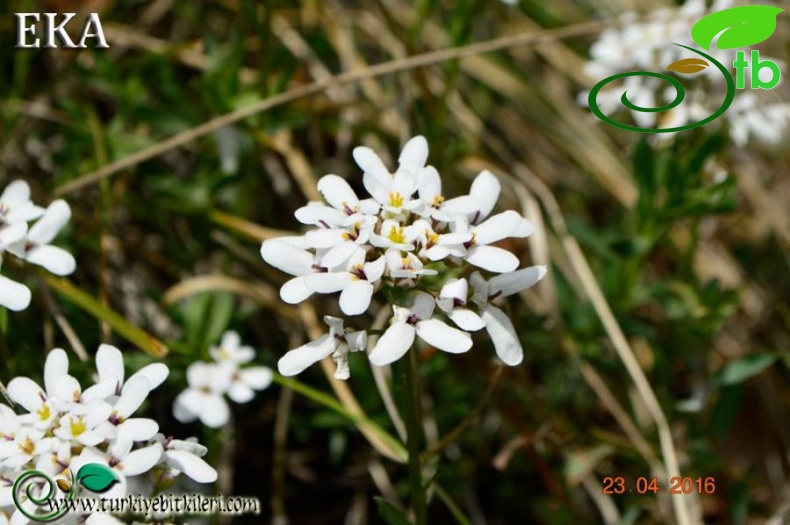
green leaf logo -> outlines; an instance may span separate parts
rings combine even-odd
[[[776,28],[776,17],[783,9],[771,6],[761,5],[752,5],[731,8],[709,14],[698,21],[692,28],[691,35],[694,41],[705,50],[709,50],[713,40],[716,36],[723,32],[717,42],[717,49],[730,49],[755,45],[769,38],[774,32]]]
[[[92,492],[101,493],[105,492],[111,488],[115,483],[120,482],[115,472],[107,466],[96,463],[92,463],[82,466],[77,473],[76,480],[84,487]]]

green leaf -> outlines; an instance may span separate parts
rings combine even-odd
[[[389,525],[412,525],[412,523],[405,514],[405,513],[381,497],[374,497],[377,505],[380,517]]]
[[[729,362],[722,368],[718,377],[718,382],[722,385],[733,385],[742,383],[750,378],[759,374],[772,365],[777,359],[777,355],[767,354],[757,354],[746,356]]]
[[[63,297],[97,319],[104,321],[120,336],[136,346],[143,351],[154,357],[164,357],[169,351],[166,345],[153,336],[128,321],[120,314],[103,305],[94,297],[77,287],[68,280],[54,276],[45,272],[41,272],[41,278],[54,290]]]
[[[89,463],[80,468],[77,474],[76,479],[81,485],[92,492],[101,493],[106,492],[116,483],[120,481],[114,471],[109,467],[101,464],[93,463]]]
[[[755,45],[767,39],[774,33],[777,24],[776,17],[783,9],[771,6],[759,5],[750,5],[731,8],[709,14],[698,21],[692,28],[691,35],[694,41],[705,50],[709,50],[714,38],[724,31],[718,39],[717,44],[717,49],[730,49]]]

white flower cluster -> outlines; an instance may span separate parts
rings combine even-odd
[[[240,336],[235,331],[228,331],[222,337],[219,347],[211,347],[209,353],[214,361],[210,363],[202,362],[192,363],[187,370],[188,387],[174,401],[173,414],[179,421],[187,423],[198,419],[208,427],[217,428],[225,425],[230,420],[230,408],[224,397],[226,395],[235,403],[247,403],[254,398],[255,390],[263,390],[271,384],[273,377],[273,371],[265,366],[241,367],[254,359],[255,352],[250,346],[241,346]]]
[[[648,21],[636,23],[638,16],[631,11],[621,15],[622,28],[611,28],[602,32],[599,39],[590,47],[590,61],[585,64],[585,71],[591,79],[598,81],[619,73],[631,71],[666,72],[667,65],[684,58],[701,58],[673,43],[698,48],[691,37],[691,30],[695,23],[706,14],[706,0],[687,0],[677,11],[658,9],[651,12]],[[765,143],[773,144],[782,140],[790,113],[787,104],[761,102],[753,93],[746,93],[739,90],[731,107],[723,116],[728,120],[730,138],[738,146],[745,145],[751,135]],[[712,64],[698,74],[706,78],[707,86],[696,84],[697,89],[687,90],[686,98],[679,106],[663,113],[630,111],[634,121],[639,127],[677,127],[700,121],[712,114],[716,106],[710,102],[723,100],[723,93],[712,94],[708,91],[714,86],[723,86],[724,80],[719,70]],[[675,99],[675,89],[654,77],[632,76],[608,86],[598,94],[597,103],[603,113],[611,116],[624,107],[621,102],[623,91],[627,92],[629,101],[641,107],[658,107]],[[714,48],[706,52],[729,68],[735,58],[735,50],[719,50]],[[715,0],[709,11],[714,12],[733,7],[733,0]],[[586,107],[589,92],[582,92],[577,101]]]
[[[97,382],[83,391],[79,381],[69,374],[68,355],[61,349],[52,350],[47,356],[44,369],[44,389],[27,377],[12,378],[7,388],[9,398],[28,412],[19,416],[8,406],[0,404],[0,524],[6,511],[13,525],[28,523],[28,519],[13,505],[12,492],[15,480],[28,470],[35,469],[47,474],[50,478],[71,481],[67,469],[74,474],[85,464],[96,463],[112,468],[119,481],[102,497],[123,497],[127,491],[127,478],[155,470],[158,482],[170,480],[182,472],[197,482],[210,483],[216,480],[218,473],[201,458],[206,452],[206,448],[193,441],[179,441],[159,434],[159,425],[152,419],[133,417],[150,392],[165,380],[169,372],[166,365],[159,363],[148,365],[125,380],[122,353],[113,346],[101,345],[96,355]],[[30,514],[37,507],[27,500],[23,504]]]
[[[62,200],[53,201],[45,210],[30,201],[30,189],[27,183],[19,179],[8,185],[0,196],[0,267],[6,252],[30,263],[38,265],[57,275],[70,275],[75,269],[76,265],[74,257],[63,249],[49,244],[69,221],[71,214],[68,204]],[[0,275],[0,306],[16,311],[24,310],[29,305],[31,298],[31,291],[22,284]],[[32,226],[28,227],[28,222],[38,220]]]
[[[372,198],[360,199],[348,183],[336,174],[321,177],[317,186],[329,205],[314,201],[296,211],[296,219],[315,228],[301,236],[270,239],[263,243],[260,254],[267,263],[295,277],[284,284],[279,292],[284,301],[295,305],[316,293],[339,293],[339,308],[348,317],[367,312],[375,291],[382,291],[394,308],[391,324],[368,355],[371,363],[381,366],[394,362],[406,353],[417,337],[441,350],[452,353],[467,352],[473,344],[469,332],[487,328],[501,361],[514,366],[523,360],[523,351],[510,319],[492,302],[532,286],[545,275],[545,268],[537,266],[516,270],[520,262],[514,254],[492,244],[509,237],[525,238],[534,232],[534,225],[513,210],[491,215],[501,190],[497,177],[484,170],[474,180],[468,195],[446,200],[436,168],[427,165],[428,147],[425,137],[417,136],[404,145],[396,172],[391,174],[373,150],[357,146],[352,154],[363,173],[363,185]],[[279,372],[289,377],[322,359],[331,355],[337,364],[336,378],[348,379],[348,353],[367,349],[367,332],[344,329],[343,319],[327,316],[330,333],[287,353],[278,363]],[[458,328],[434,317],[436,308]],[[474,267],[496,275],[487,280]]]

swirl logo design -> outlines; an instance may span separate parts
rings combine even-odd
[[[12,497],[14,504],[21,513],[30,520],[37,522],[53,522],[68,513],[70,507],[69,503],[74,499],[79,485],[95,493],[104,493],[120,480],[110,467],[96,463],[89,463],[80,468],[75,476],[72,471],[67,469],[64,473],[71,479],[60,479],[54,480],[47,474],[38,470],[31,470],[24,473],[17,478],[12,489]],[[56,497],[59,489],[65,495]]]
[[[629,110],[641,113],[657,113],[671,110],[681,104],[685,97],[685,89],[679,80],[667,74],[643,71],[626,72],[607,77],[596,84],[589,93],[588,103],[592,111],[600,120],[620,129],[644,133],[666,133],[682,131],[702,126],[723,115],[735,99],[736,89],[744,89],[746,82],[746,68],[751,68],[751,89],[773,89],[779,82],[781,73],[777,64],[769,60],[760,60],[759,51],[752,51],[749,62],[744,51],[738,51],[733,66],[736,71],[735,80],[725,65],[704,52],[685,45],[674,43],[698,56],[676,61],[668,66],[667,70],[683,74],[692,74],[702,71],[712,63],[724,77],[727,89],[723,102],[711,115],[697,122],[669,128],[645,128],[616,121],[603,113],[597,105],[598,94],[610,82],[629,77],[653,77],[668,83],[675,89],[675,97],[671,102],[655,108],[636,105],[629,100],[625,91],[622,95],[621,102]],[[714,38],[718,36],[717,49],[732,49],[754,45],[768,39],[776,30],[776,18],[783,9],[770,6],[740,6],[712,13],[699,20],[691,29],[691,37],[698,46],[709,51]],[[768,67],[773,74],[768,82],[760,79],[759,71]]]

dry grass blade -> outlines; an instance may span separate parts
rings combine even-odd
[[[290,319],[295,319],[299,317],[295,309],[284,304],[279,298],[278,294],[270,287],[262,282],[254,283],[218,274],[213,274],[193,277],[183,280],[166,291],[163,297],[164,304],[169,305],[199,293],[215,291],[223,291],[250,298],[262,305],[275,311],[284,317]]]

